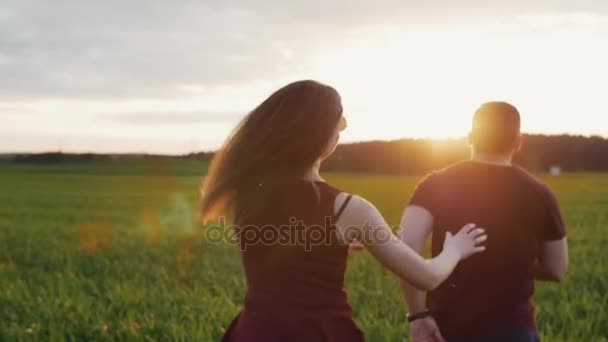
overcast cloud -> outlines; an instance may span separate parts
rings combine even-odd
[[[2,0],[0,4],[0,118],[10,118],[0,130],[0,144],[7,141],[9,134],[22,136],[17,149],[28,150],[28,134],[48,137],[37,142],[36,149],[72,130],[94,129],[101,139],[111,140],[116,131],[128,137],[136,126],[157,127],[184,125],[192,131],[159,129],[153,132],[167,141],[182,135],[191,140],[211,126],[214,130],[199,139],[215,147],[236,122],[278,83],[304,75],[328,75],[336,72],[340,89],[349,87],[358,78],[380,82],[390,77],[381,75],[369,64],[364,68],[348,65],[349,54],[343,51],[320,72],[317,64],[320,52],[332,50],[343,41],[355,46],[367,44],[356,40],[362,32],[378,32],[391,27],[421,30],[482,23],[506,22],[512,31],[520,28],[532,37],[538,31],[546,35],[538,39],[562,57],[554,61],[555,73],[538,53],[542,48],[532,38],[523,46],[538,50],[535,56],[523,50],[514,68],[532,76],[521,83],[555,86],[560,83],[545,80],[564,75],[574,84],[591,84],[607,72],[596,72],[593,65],[602,65],[605,52],[595,41],[608,43],[608,0],[464,0],[460,1],[418,0],[333,0],[286,1],[282,0],[112,0],[98,1],[76,0]],[[398,58],[411,57],[411,65],[400,71],[403,79],[422,67],[412,64],[432,60],[417,76],[419,81],[404,85],[404,92],[419,89],[430,92],[444,85],[444,95],[458,97],[449,92],[467,78],[466,72],[457,69],[472,56],[459,51],[460,42],[434,48],[435,55],[403,52]],[[403,136],[400,127],[379,127],[374,131],[366,130],[371,111],[382,101],[392,108],[398,108],[378,94],[372,94],[369,103],[355,102],[349,109],[354,119],[352,140]],[[563,30],[565,41],[573,45],[592,34],[605,36],[581,42],[572,65],[561,67],[567,58],[558,44],[562,37],[544,33]],[[582,100],[593,110],[599,102],[599,88],[594,87],[570,103],[575,109]],[[505,90],[523,99],[529,88],[472,87],[474,92]],[[414,94],[411,100],[414,112],[426,106],[422,97]],[[364,98],[368,88],[348,89],[355,100]],[[511,70],[498,70],[492,62],[484,67],[497,70],[503,78],[515,77]],[[582,122],[580,130],[594,133],[597,125]],[[539,94],[553,99],[560,90],[566,95],[571,89],[552,89],[553,93]],[[510,36],[506,38],[507,46],[519,47],[519,40]],[[458,110],[471,108],[468,101],[479,101],[475,98],[461,102]],[[476,76],[478,83],[492,78],[481,72]],[[442,58],[451,54],[458,57],[446,64]],[[382,63],[383,57],[377,52],[374,59],[371,63]],[[397,98],[403,95],[394,89],[385,89]],[[579,28],[596,30],[591,33],[576,33]],[[429,127],[421,126],[418,130],[430,130],[434,119],[429,119]],[[545,108],[532,104],[528,107],[542,112]],[[498,51],[489,51],[488,56],[500,57]],[[340,58],[345,59],[344,68],[339,70]],[[76,142],[82,132],[76,132],[72,140]],[[418,41],[417,49],[424,47],[424,41]],[[431,104],[428,110],[442,111]],[[466,37],[475,43],[475,34]],[[91,139],[89,149],[97,148]],[[533,24],[527,23],[525,18],[533,18]],[[587,66],[583,73],[577,68]],[[528,70],[540,70],[534,75]],[[502,60],[494,63],[502,67]]]
[[[202,89],[275,77],[293,72],[296,68],[306,68],[306,56],[312,51],[357,29],[372,25],[395,23],[406,25],[410,23],[424,24],[439,21],[491,20],[494,16],[546,12],[590,11],[603,14],[608,8],[608,1],[558,1],[554,0],[536,1],[469,0],[465,1],[406,1],[400,0],[370,1],[289,1],[275,0],[225,1],[164,0],[52,1],[5,0],[0,3],[0,97],[6,98],[53,97],[145,97],[178,95],[189,87],[196,86]]]

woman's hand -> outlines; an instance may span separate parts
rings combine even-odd
[[[474,254],[482,252],[485,250],[485,246],[480,246],[488,239],[484,229],[476,226],[475,224],[466,224],[457,234],[453,235],[449,232],[447,232],[444,242],[444,250],[454,251],[460,255],[460,260],[465,259]]]

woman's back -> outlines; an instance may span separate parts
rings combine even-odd
[[[338,243],[332,222],[334,218],[334,202],[339,191],[323,182],[315,182],[299,181],[275,196],[264,211],[255,218],[239,222],[242,230],[240,235],[242,258],[248,285],[247,305],[286,305],[299,308],[340,308],[346,306],[346,297],[343,290],[343,283],[348,246]]]
[[[243,312],[233,323],[225,340],[250,340],[274,338],[309,340],[358,340],[363,336],[354,323],[344,290],[344,275],[348,254],[348,246],[338,240],[333,223],[335,222],[334,207],[335,200],[340,191],[323,182],[298,181],[272,198],[264,210],[254,218],[239,221],[242,260],[247,278],[248,291]]]

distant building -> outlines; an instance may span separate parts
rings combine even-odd
[[[561,175],[562,171],[562,168],[560,166],[556,165],[552,165],[549,170],[551,175],[556,176],[557,176]]]

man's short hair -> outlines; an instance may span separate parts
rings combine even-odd
[[[472,143],[477,152],[494,154],[501,153],[508,153],[513,149],[520,134],[520,115],[517,109],[512,105],[506,102],[488,102],[481,105],[475,113],[473,121],[472,138]]]

